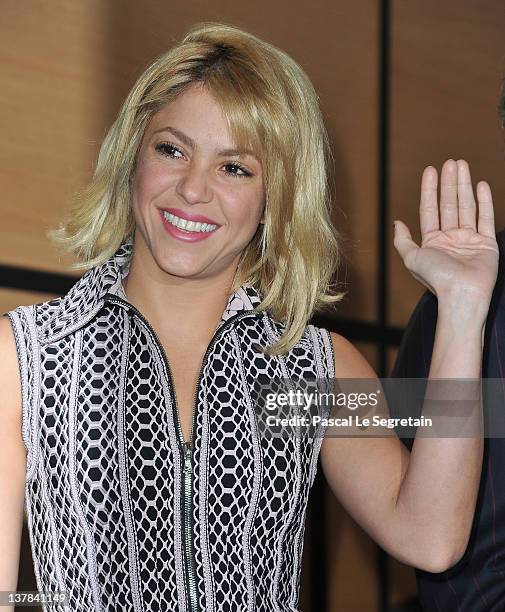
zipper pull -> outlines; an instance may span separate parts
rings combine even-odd
[[[184,443],[185,451],[185,469],[188,471],[192,470],[191,469],[191,441]]]

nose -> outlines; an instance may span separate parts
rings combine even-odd
[[[203,163],[192,163],[187,165],[177,184],[176,192],[189,204],[195,204],[210,201],[212,195],[206,168]]]

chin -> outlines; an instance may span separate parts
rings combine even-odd
[[[190,278],[197,277],[204,273],[205,269],[202,265],[188,264],[174,264],[173,261],[164,265],[162,259],[158,263],[161,269],[165,272],[175,277],[184,278]]]

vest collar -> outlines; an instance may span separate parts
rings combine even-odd
[[[75,331],[93,318],[104,305],[106,293],[121,294],[121,281],[128,273],[133,247],[133,238],[126,238],[115,253],[106,261],[102,264],[89,269],[71,288],[65,295],[54,300],[55,308],[51,311],[49,316],[38,328],[38,335],[40,343],[48,343],[59,339]],[[217,328],[232,316],[236,314],[254,309],[261,301],[261,294],[252,284],[244,284],[230,295],[228,302]]]

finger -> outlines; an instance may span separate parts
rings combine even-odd
[[[476,205],[474,197],[469,166],[465,160],[457,160],[457,185],[458,207],[459,228],[465,227],[476,230]]]
[[[394,223],[394,245],[406,266],[409,267],[407,258],[412,256],[412,252],[419,249],[418,245],[412,240],[410,231],[406,225],[401,221],[396,220]]]
[[[495,229],[494,210],[491,190],[489,184],[484,181],[480,181],[477,185],[477,196],[479,208],[478,221],[478,232],[483,235],[490,237],[495,238]]]
[[[437,196],[438,176],[437,170],[432,165],[425,168],[422,176],[421,185],[420,208],[419,207],[421,236],[423,237],[427,233],[432,231],[439,230],[439,216]]]
[[[441,230],[445,231],[449,229],[458,228],[457,182],[457,165],[455,161],[451,159],[444,163],[441,174],[440,214],[441,224]]]

